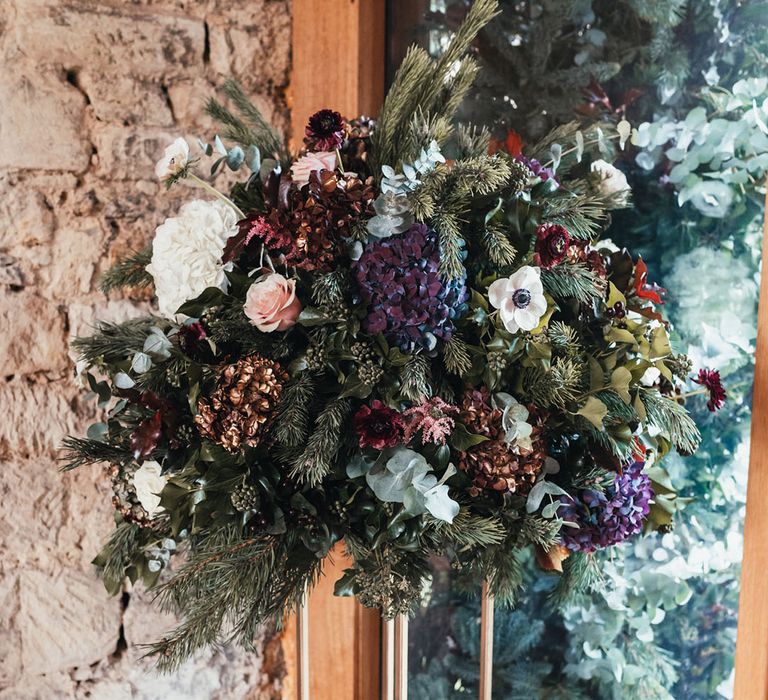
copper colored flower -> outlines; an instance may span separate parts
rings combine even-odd
[[[570,237],[567,230],[563,226],[549,223],[539,225],[536,230],[536,240],[534,250],[534,263],[543,269],[550,269],[563,261],[567,255],[570,243]]]
[[[202,396],[198,401],[198,413],[194,418],[201,436],[218,444],[231,452],[237,452],[247,446],[254,447],[260,444],[274,417],[277,403],[284,383],[288,377],[279,364],[267,358],[256,354],[242,358],[234,364],[226,366],[220,374],[216,388],[209,396]]]
[[[388,407],[379,400],[373,400],[370,406],[362,406],[355,415],[353,421],[359,440],[360,448],[370,447],[380,450],[394,446],[402,441],[404,424],[400,413]]]
[[[323,109],[312,115],[305,130],[306,142],[312,149],[324,151],[333,151],[341,146],[344,140],[345,122],[340,113],[329,109]]]
[[[723,407],[727,396],[725,388],[723,387],[719,371],[715,370],[700,369],[698,376],[694,381],[707,389],[709,393],[709,399],[707,403],[707,408],[713,413]]]

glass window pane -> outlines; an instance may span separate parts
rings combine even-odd
[[[702,449],[693,457],[668,456],[663,463],[684,503],[672,526],[601,554],[607,587],[554,611],[550,597],[556,581],[529,563],[527,591],[514,612],[496,611],[494,697],[681,698],[731,698],[749,442],[765,174],[768,163],[768,86],[764,80],[768,50],[767,13],[763,5],[715,0],[704,2],[524,2],[504,0],[502,14],[474,45],[483,70],[474,91],[462,107],[461,116],[488,125],[501,140],[513,129],[527,145],[568,119],[628,119],[641,130],[636,145],[629,145],[619,161],[632,186],[635,208],[615,213],[607,236],[619,247],[626,246],[648,263],[648,280],[667,290],[665,314],[672,322],[674,349],[691,357],[694,369],[719,368],[729,395],[723,410],[711,413],[705,396],[692,396],[685,401],[703,432]],[[429,601],[412,626],[410,673],[413,697],[469,697],[477,693],[471,664],[479,661],[479,599],[461,595],[453,572],[441,565],[436,572]],[[389,2],[389,79],[408,44],[415,40],[436,55],[466,11],[466,1]]]

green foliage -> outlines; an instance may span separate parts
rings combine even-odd
[[[325,406],[319,414],[312,432],[309,436],[304,450],[294,463],[291,472],[291,476],[312,486],[316,485],[332,470],[336,456],[342,442],[342,428],[347,420],[351,410],[350,402],[343,398],[334,398]]]
[[[542,271],[541,277],[545,290],[555,298],[564,299],[572,298],[582,303],[589,303],[593,300],[602,298],[605,290],[605,282],[586,266],[579,263],[568,265],[561,265],[550,270]]]
[[[225,95],[234,105],[240,116],[236,115],[219,102],[213,98],[209,98],[206,107],[207,114],[224,126],[223,137],[239,143],[242,147],[256,146],[261,152],[270,156],[279,158],[286,150],[282,138],[263,117],[259,110],[247,97],[238,83],[230,79],[223,85],[222,90]]]
[[[129,449],[111,442],[110,443],[88,438],[80,438],[69,436],[63,440],[59,458],[62,463],[61,471],[69,471],[84,466],[102,463],[125,464],[133,458]]]
[[[127,287],[146,287],[152,284],[152,277],[146,270],[146,266],[150,263],[152,255],[152,247],[147,247],[120,260],[103,274],[99,282],[100,289],[105,293]]]
[[[157,657],[158,668],[165,671],[175,670],[183,661],[200,648],[225,641],[236,642],[251,650],[263,623],[272,621],[278,624],[304,597],[306,588],[313,585],[320,573],[321,560],[316,558],[290,535],[279,537],[267,535],[244,537],[238,527],[218,529],[192,547],[187,563],[159,589],[158,599],[163,609],[183,616],[182,624],[160,641],[149,646],[148,655]]]

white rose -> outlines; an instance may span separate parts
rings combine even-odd
[[[138,500],[150,518],[151,518],[165,510],[160,505],[160,495],[167,482],[167,477],[161,475],[161,467],[159,463],[155,461],[145,461],[135,473],[133,477],[133,483]]]
[[[164,156],[157,163],[155,167],[155,175],[162,181],[167,180],[180,172],[186,167],[189,160],[189,146],[185,139],[179,137],[165,149]]]
[[[597,160],[591,163],[591,171],[600,176],[599,190],[603,194],[608,196],[631,190],[626,177],[622,171],[611,164],[603,160]]]
[[[237,232],[237,218],[233,209],[224,202],[194,200],[182,206],[177,217],[169,218],[157,228],[153,244],[152,260],[146,269],[152,275],[160,313],[167,318],[175,319],[178,308],[185,302],[195,298],[208,287],[217,287],[226,291],[227,281],[224,271],[230,267],[222,263],[222,256],[227,239]]]

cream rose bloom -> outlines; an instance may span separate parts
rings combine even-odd
[[[182,206],[177,217],[169,218],[156,229],[151,262],[146,268],[153,278],[160,312],[165,318],[176,319],[178,308],[185,302],[195,298],[208,287],[228,288],[225,271],[229,267],[223,264],[222,255],[227,239],[237,232],[237,218],[233,209],[224,202],[214,201],[193,200]]]
[[[629,192],[631,188],[628,183],[626,176],[622,171],[611,164],[603,160],[597,160],[591,163],[591,172],[597,174],[600,178],[598,187],[601,193],[608,196],[624,192]]]
[[[254,282],[248,290],[244,307],[244,312],[254,326],[263,332],[282,331],[294,325],[301,310],[301,303],[296,296],[295,281],[284,277],[278,273],[268,273]]]
[[[185,139],[178,138],[166,148],[163,156],[157,163],[155,167],[155,175],[162,181],[166,180],[182,171],[186,167],[189,160],[189,146]]]
[[[160,494],[167,482],[167,477],[161,475],[161,467],[159,463],[155,461],[145,461],[135,473],[133,477],[133,483],[136,495],[141,505],[151,518],[165,510],[160,505]]]

